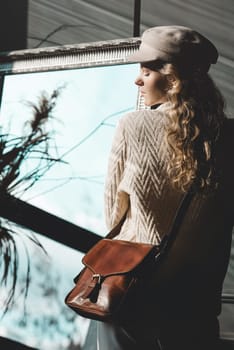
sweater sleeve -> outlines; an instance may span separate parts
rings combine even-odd
[[[124,121],[122,118],[118,123],[114,136],[110,153],[108,163],[107,174],[105,183],[104,202],[105,208],[105,212],[106,224],[109,231],[118,224],[121,219],[128,209],[129,205],[129,195],[121,189],[121,183],[123,179],[124,171],[126,164],[127,153],[126,148],[126,141],[124,135]]]

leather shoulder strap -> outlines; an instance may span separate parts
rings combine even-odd
[[[159,245],[160,249],[160,252],[163,252],[173,240],[175,237],[178,231],[179,227],[180,226],[191,201],[194,195],[193,191],[191,186],[191,188],[184,195],[177,209],[173,220],[172,221],[169,231],[163,237]]]
[[[116,236],[118,235],[125,220],[127,215],[127,213],[125,213],[123,217],[121,219],[119,223],[106,235],[105,238],[112,239]]]

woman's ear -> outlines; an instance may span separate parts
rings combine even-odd
[[[168,90],[169,90],[175,87],[176,85],[176,81],[175,77],[172,76],[174,75],[169,74],[166,76],[168,85]]]

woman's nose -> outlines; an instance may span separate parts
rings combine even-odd
[[[143,84],[143,82],[141,78],[139,77],[137,77],[135,81],[135,84],[139,86],[142,86]]]

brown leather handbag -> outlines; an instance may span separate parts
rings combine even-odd
[[[160,244],[156,245],[132,242],[114,239],[111,239],[119,233],[123,220],[103,239],[93,246],[83,258],[82,262],[85,266],[79,274],[74,280],[76,284],[74,288],[69,292],[65,299],[65,303],[78,314],[87,318],[108,322],[120,322],[128,317],[132,310],[139,309],[139,300],[145,300],[145,296],[142,297],[146,289],[151,277],[158,265],[162,262],[162,258],[165,254],[175,236],[182,218],[191,198],[191,191],[184,196],[176,213],[169,233],[164,236]]]

